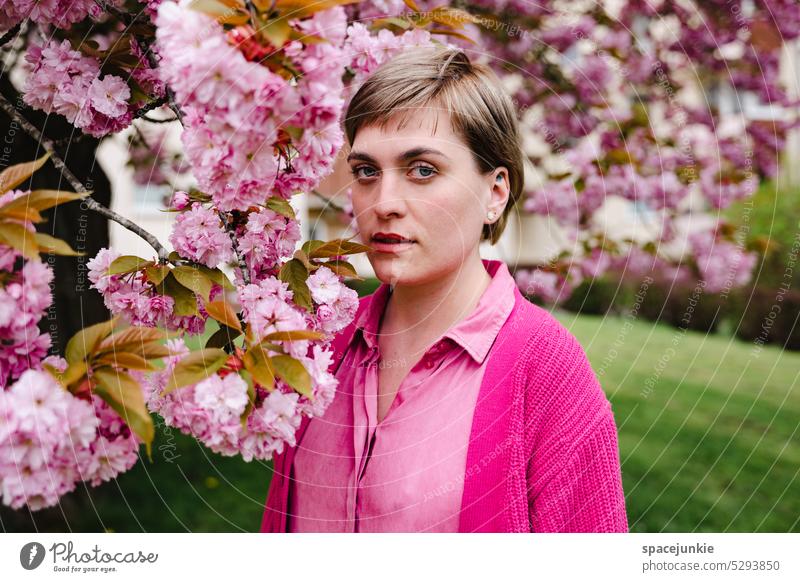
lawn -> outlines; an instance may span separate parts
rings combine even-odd
[[[800,354],[767,347],[758,352],[752,345],[720,335],[708,336],[642,321],[558,313],[558,317],[581,341],[613,405],[618,426],[628,513],[632,531],[800,531],[800,449],[798,427],[800,416]],[[3,531],[257,531],[270,478],[270,465],[217,456],[185,436],[158,428],[152,464],[145,459],[117,480],[94,489],[80,489],[64,498],[60,507],[31,514],[0,509]]]
[[[561,313],[558,318],[580,339],[612,403],[619,431],[624,487],[631,531],[644,532],[677,531],[716,531],[771,532],[800,531],[800,435],[797,428],[800,422],[800,353],[766,347],[760,351],[752,344],[724,336],[687,332],[651,322]]]

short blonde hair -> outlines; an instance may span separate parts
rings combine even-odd
[[[481,172],[487,173],[503,165],[508,170],[510,193],[508,202],[500,218],[494,224],[484,225],[481,239],[495,244],[506,227],[508,216],[521,196],[524,179],[523,157],[518,120],[512,100],[493,71],[487,65],[473,64],[462,50],[439,46],[424,46],[405,50],[377,68],[364,82],[350,101],[344,119],[344,128],[349,144],[353,145],[357,131],[364,126],[376,124],[383,128],[400,111],[412,112],[436,104],[449,111],[454,131],[462,136],[470,149]]]

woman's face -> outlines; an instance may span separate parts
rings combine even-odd
[[[368,257],[377,277],[383,282],[395,285],[414,285],[428,283],[457,270],[471,253],[476,254],[488,210],[494,210],[499,217],[506,202],[493,189],[496,172],[481,174],[469,148],[462,138],[452,130],[449,113],[426,107],[408,119],[402,128],[398,127],[399,118],[391,119],[384,130],[376,125],[359,128],[347,160],[353,175],[352,204],[362,242],[373,247]],[[382,235],[400,235],[404,242],[391,242]]]

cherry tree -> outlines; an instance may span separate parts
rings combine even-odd
[[[9,0],[0,9],[0,44],[17,59],[25,105],[66,119],[80,133],[104,139],[133,126],[130,161],[138,180],[173,186],[171,252],[141,226],[99,204],[65,164],[56,146],[12,103],[0,95],[0,107],[46,150],[43,158],[6,169],[0,176],[0,490],[6,505],[36,509],[52,505],[83,480],[95,486],[132,467],[143,443],[149,455],[155,414],[220,454],[263,460],[293,444],[302,416],[322,416],[336,391],[330,340],[353,319],[359,298],[342,280],[358,277],[347,257],[369,249],[352,239],[304,241],[291,199],[299,193],[312,193],[332,171],[344,144],[340,120],[349,97],[376,67],[407,47],[441,43],[462,48],[493,66],[512,91],[526,137],[538,146],[525,148],[532,171],[520,208],[555,220],[573,243],[550,264],[516,274],[525,291],[556,301],[585,277],[596,277],[618,263],[667,261],[658,250],[675,237],[675,223],[700,208],[713,212],[752,194],[760,178],[773,175],[788,123],[739,122],[722,128],[714,103],[689,99],[686,94],[722,83],[782,106],[794,105],[777,80],[781,41],[798,37],[800,18],[788,0],[584,3],[477,0],[437,6],[434,2],[329,0],[41,0]],[[144,258],[105,248],[88,262],[89,278],[114,318],[78,332],[62,355],[48,354],[50,340],[37,326],[49,304],[52,274],[41,253],[76,253],[61,241],[34,231],[42,210],[62,203],[81,204],[141,236],[154,250]],[[754,259],[720,220],[713,230],[692,235],[689,261],[673,267],[687,277],[689,267],[712,287],[747,282]],[[610,195],[647,207],[662,224],[655,241],[644,248],[606,239],[593,219]],[[47,159],[52,161],[75,192],[18,189]],[[142,131],[144,125],[160,126],[165,119],[181,125],[181,152],[167,155],[157,131]],[[172,181],[187,167],[195,186],[178,190]],[[184,338],[204,334],[202,349],[190,351]]]

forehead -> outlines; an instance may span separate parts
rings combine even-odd
[[[468,153],[467,145],[461,135],[454,130],[451,115],[446,109],[431,106],[419,109],[400,112],[392,116],[383,124],[377,122],[362,126],[356,134],[352,149],[391,152],[422,143],[436,145],[436,148],[456,155],[460,151]]]

